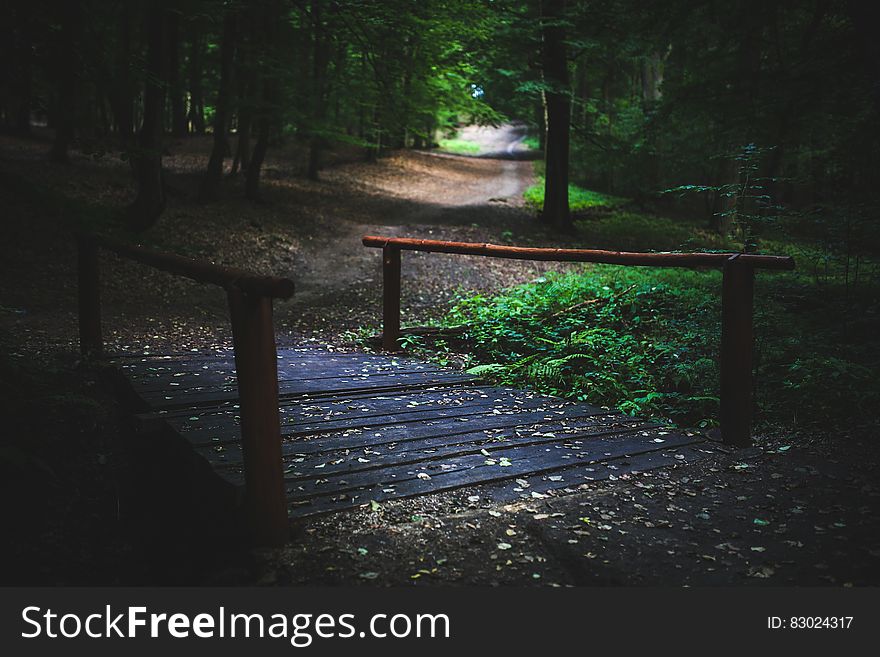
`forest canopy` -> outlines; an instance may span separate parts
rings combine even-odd
[[[862,238],[878,180],[876,125],[880,94],[877,78],[880,48],[870,34],[869,11],[862,2],[773,0],[730,3],[702,0],[636,3],[623,0],[350,0],[149,0],[121,3],[75,0],[63,3],[11,0],[12,20],[3,22],[0,122],[5,130],[27,135],[38,124],[55,128],[51,158],[64,163],[71,147],[95,154],[118,151],[131,161],[139,192],[127,218],[134,229],[151,227],[165,206],[161,161],[165,140],[193,134],[212,134],[214,147],[199,190],[203,201],[215,200],[224,172],[244,175],[243,194],[258,200],[260,171],[267,149],[287,139],[309,145],[307,176],[318,179],[322,149],[339,140],[362,147],[368,159],[398,148],[429,148],[464,124],[525,121],[545,155],[546,177],[542,220],[563,230],[572,226],[566,191],[570,181],[606,193],[645,198],[679,199],[721,231],[739,230],[744,249],[754,248],[763,225],[795,212],[803,224],[818,224],[816,208],[855,217]]]

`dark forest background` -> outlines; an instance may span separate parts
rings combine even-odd
[[[619,0],[571,1],[362,1],[292,0],[149,2],[112,3],[82,0],[61,3],[8,0],[0,41],[3,63],[0,84],[0,122],[5,130],[26,136],[36,124],[55,129],[50,156],[63,163],[72,147],[96,154],[117,150],[127,154],[141,191],[128,217],[136,229],[152,225],[165,203],[160,173],[163,137],[211,134],[215,143],[199,190],[203,200],[215,198],[226,158],[249,198],[258,198],[260,170],[267,150],[288,139],[309,144],[307,175],[318,177],[323,147],[340,140],[362,147],[372,159],[391,149],[428,147],[463,122],[499,122],[509,117],[529,123],[540,148],[547,146],[549,192],[544,220],[569,229],[563,193],[568,180],[602,192],[639,198],[674,189],[694,194],[693,208],[723,231],[735,224],[753,242],[762,224],[797,213],[799,224],[858,251],[876,238],[867,225],[878,183],[878,41],[872,37],[868,3],[825,0],[802,2],[777,0],[730,3],[688,0],[636,3]]]
[[[877,584],[877,434],[880,399],[880,45],[872,3],[853,0],[178,0],[4,0],[0,6],[0,317],[0,497],[8,529],[0,583],[423,583],[435,581],[478,584]],[[753,448],[729,451],[705,442],[705,460],[630,478],[620,473],[581,492],[543,501],[509,516],[451,494],[358,510],[305,525],[288,552],[268,557],[240,552],[178,501],[191,480],[172,471],[183,459],[131,456],[130,411],[104,386],[102,364],[80,356],[77,341],[77,262],[74,234],[84,229],[150,249],[294,279],[297,293],[273,306],[277,344],[368,351],[380,326],[382,287],[379,254],[361,245],[364,233],[497,244],[644,251],[756,252],[794,257],[795,271],[757,273],[754,304]],[[406,252],[403,264],[401,351],[502,384],[581,401],[701,432],[719,425],[720,271],[541,263]],[[227,298],[218,288],[201,286],[102,252],[99,270],[106,351],[130,354],[190,353],[231,343]],[[490,557],[500,538],[530,552],[511,569]]]

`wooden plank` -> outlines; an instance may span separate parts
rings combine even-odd
[[[523,412],[550,412],[568,408],[595,414],[604,414],[609,412],[595,407],[582,406],[551,399],[532,399],[516,400],[509,398],[499,400],[493,399],[476,399],[458,404],[451,403],[410,407],[400,400],[385,406],[364,411],[356,410],[326,413],[326,406],[317,407],[319,412],[311,413],[304,409],[312,408],[312,404],[281,405],[280,409],[284,435],[290,438],[340,430],[361,429],[365,427],[376,428],[408,422],[415,422],[455,418],[462,422],[481,415],[507,415]],[[187,435],[187,439],[196,444],[210,442],[220,433],[220,442],[226,441],[222,434],[235,431],[238,409],[233,405],[224,411],[208,410],[189,410],[185,413],[169,417],[154,413],[144,414],[138,417],[153,419],[164,419],[176,430]]]
[[[572,402],[513,389],[478,385],[469,385],[430,389],[410,389],[376,395],[373,391],[356,391],[330,396],[305,396],[280,400],[281,409],[291,417],[307,419],[311,422],[341,418],[335,417],[341,408],[351,411],[353,417],[361,413],[365,417],[372,415],[381,416],[393,411],[402,412],[467,406],[494,405],[506,408],[531,405],[538,406],[553,406],[572,405]],[[223,416],[234,416],[237,412],[237,400],[228,400],[211,407],[178,408],[141,413],[136,416],[143,422],[165,420],[174,423],[182,418],[199,417],[195,424],[185,426],[186,430],[195,430],[201,427],[224,424]]]
[[[465,375],[430,372],[395,375],[379,375],[372,377],[343,377],[332,379],[317,380],[305,379],[279,382],[279,395],[284,397],[326,395],[370,390],[383,393],[398,390],[439,387],[471,382],[475,378]],[[205,406],[237,399],[237,389],[233,386],[214,387],[184,389],[180,391],[163,391],[138,393],[144,402],[154,409],[178,408],[182,406]]]
[[[470,486],[506,492],[517,487],[509,482],[518,478],[537,482],[533,490],[568,485],[570,477],[577,483],[624,468],[677,462],[669,450],[701,440],[610,410],[505,387],[483,385],[468,375],[390,356],[290,350],[280,350],[277,360],[281,393],[278,404],[282,438],[280,444],[286,501],[291,517],[331,512],[368,502],[435,493]],[[207,354],[123,359],[118,363],[138,396],[155,409],[137,417],[146,423],[162,423],[183,438],[223,481],[241,487],[243,468],[235,369],[228,350]]]
[[[436,365],[416,360],[410,357],[396,355],[391,357],[383,354],[367,354],[360,352],[333,352],[314,349],[279,348],[277,353],[280,369],[285,362],[294,365],[298,363],[307,363],[314,366],[331,366],[335,364],[342,366],[422,367],[429,369],[439,369]],[[201,368],[206,365],[222,368],[234,368],[234,352],[230,349],[221,349],[214,351],[159,355],[150,354],[131,356],[118,356],[110,361],[119,367],[142,368],[152,367],[159,368],[171,368],[175,372]]]
[[[437,493],[467,486],[520,478],[524,475],[550,474],[589,465],[652,452],[664,452],[698,442],[700,438],[681,435],[661,446],[652,443],[627,440],[596,440],[589,451],[583,449],[579,458],[575,456],[578,452],[570,449],[567,460],[551,452],[550,456],[545,452],[531,448],[511,449],[508,453],[514,455],[509,467],[484,465],[486,458],[481,455],[459,459],[455,466],[446,469],[422,470],[430,479],[418,478],[416,470],[401,468],[400,476],[382,480],[363,478],[360,487],[352,486],[345,478],[346,484],[334,486],[333,478],[316,486],[288,488],[289,513],[293,516],[309,515],[313,513],[326,513],[367,503],[371,500],[382,501]],[[595,469],[582,475],[584,481],[595,480]],[[381,471],[389,475],[398,473]]]
[[[435,477],[439,484],[448,479],[459,481],[502,479],[527,473],[567,466],[566,461],[587,459],[592,462],[622,455],[688,444],[694,440],[682,434],[666,434],[662,436],[664,444],[651,443],[651,437],[659,437],[657,430],[646,430],[636,435],[624,434],[598,438],[579,445],[568,445],[557,440],[521,445],[503,445],[492,451],[489,458],[479,452],[457,455],[448,458],[425,459],[411,465],[392,466],[382,469],[332,475],[325,477],[320,473],[307,480],[285,481],[289,495],[295,498],[322,493],[318,489],[322,486],[341,492],[380,486],[406,486],[414,490],[430,490]],[[500,467],[501,459],[509,459],[510,465]],[[425,479],[419,475],[428,475],[432,479]],[[496,465],[487,463],[494,460]]]
[[[334,450],[307,455],[299,453],[287,454],[284,460],[286,481],[291,482],[295,480],[380,469],[393,465],[411,464],[486,452],[490,454],[511,446],[562,444],[567,447],[584,446],[586,441],[601,436],[619,435],[662,428],[662,426],[630,418],[610,424],[598,422],[581,426],[536,425],[505,431],[500,433],[483,431],[451,436],[443,435],[380,446],[374,445],[354,452],[348,447],[338,447]],[[218,468],[226,468],[223,473],[224,478],[230,479],[230,475],[241,470],[239,462],[215,459],[210,449],[196,449]]]
[[[177,371],[171,366],[140,368],[130,365],[124,367],[125,373],[138,392],[153,392],[164,391],[174,388],[181,390],[195,388],[234,386],[236,379],[235,368],[230,364],[214,367],[207,365],[187,370]],[[302,379],[306,371],[308,380],[318,380],[343,377],[365,378],[380,374],[413,374],[421,372],[452,372],[428,366],[419,367],[410,365],[386,366],[372,364],[349,366],[342,364],[331,367],[314,367],[309,364],[301,362],[292,363],[279,360],[279,381],[293,381]]]
[[[313,425],[302,425],[295,423],[282,424],[282,435],[284,444],[299,452],[312,453],[326,449],[328,445],[344,444],[350,447],[366,446],[401,442],[406,440],[434,436],[449,436],[481,430],[495,430],[544,422],[578,418],[608,416],[610,411],[599,409],[587,409],[574,405],[570,406],[505,411],[497,413],[487,412],[485,407],[472,409],[473,413],[460,412],[424,418],[403,417],[388,414],[367,424],[358,420],[331,421]],[[181,431],[182,436],[196,445],[234,443],[235,427],[231,424],[228,429],[212,431]]]

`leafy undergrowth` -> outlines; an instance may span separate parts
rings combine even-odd
[[[681,426],[712,426],[718,418],[721,272],[594,265],[562,273],[551,272],[495,296],[467,295],[460,297],[442,321],[445,342],[422,339],[418,345],[442,360],[449,357],[449,343],[467,356],[471,371],[504,383],[620,409],[624,412],[663,418]],[[856,283],[847,275],[845,262],[804,242],[768,236],[764,243],[766,251],[794,255],[799,268],[794,272],[757,271],[755,298],[755,399],[759,424],[819,428],[876,426],[876,417],[852,410],[880,407],[880,384],[872,374],[880,365],[880,348],[875,337],[880,327],[880,286],[875,277],[864,277]],[[733,243],[686,221],[615,211],[579,225],[580,240],[592,246],[635,250],[692,249],[732,249]],[[814,262],[823,261],[821,275]]]
[[[624,205],[627,201],[626,199],[583,188],[573,184],[569,184],[569,205],[572,212],[600,209],[613,209]],[[527,204],[535,209],[543,208],[544,198],[544,177],[539,175],[535,184],[526,189],[523,195]]]
[[[479,153],[480,147],[477,143],[462,139],[456,138],[450,139],[441,139],[439,142],[439,148],[443,150],[451,153],[473,155]]]
[[[448,324],[469,327],[466,338],[478,364],[469,371],[510,384],[530,386],[547,393],[615,407],[630,413],[658,415],[686,425],[709,424],[716,414],[718,377],[715,339],[720,304],[709,288],[718,282],[718,274],[708,274],[700,280],[689,273],[672,270],[640,270],[598,266],[563,274],[551,273],[489,299],[479,295],[460,300],[446,317]]]

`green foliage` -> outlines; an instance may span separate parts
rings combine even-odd
[[[594,191],[570,183],[569,188],[569,204],[572,212],[595,209],[612,209],[625,204],[626,199]],[[524,197],[528,205],[536,209],[542,208],[544,201],[544,181],[543,176],[539,176],[538,182],[525,190]]]
[[[523,141],[523,143],[528,149],[537,151],[541,149],[540,142],[539,138],[531,135],[526,137]]]
[[[591,215],[575,223],[584,242],[596,248],[604,248],[612,250],[647,251],[662,251],[693,250],[697,248],[704,250],[735,250],[735,243],[698,223],[685,220],[675,220],[669,217],[626,210],[617,210],[597,215]]]
[[[769,190],[779,180],[760,175],[761,162],[772,149],[761,148],[755,144],[749,143],[730,154],[725,154],[721,159],[729,159],[736,168],[736,181],[714,185],[682,185],[663,191],[664,194],[710,194],[716,201],[717,209],[714,213],[714,222],[718,227],[720,232],[726,235],[736,235],[739,239],[739,248],[743,251],[754,251],[758,246],[757,235],[779,220],[784,212],[784,208],[773,204]]]
[[[442,324],[467,328],[460,350],[470,355],[471,372],[490,379],[643,415],[655,415],[686,426],[708,426],[717,421],[719,400],[720,272],[590,265],[567,273],[550,273],[490,298],[482,295],[461,295]],[[880,385],[874,373],[880,369],[880,285],[876,260],[863,252],[853,255],[850,242],[836,242],[833,249],[822,238],[794,240],[777,228],[762,240],[767,252],[794,255],[799,269],[790,273],[757,272],[755,299],[755,399],[758,424],[805,425],[815,427],[874,425],[878,420],[869,413],[853,413],[853,409],[872,409],[880,406]],[[734,243],[692,221],[614,210],[578,223],[580,241],[593,246],[641,251],[654,249],[729,250]],[[869,235],[854,214],[850,230],[866,241]],[[839,216],[836,227],[846,222]]]
[[[544,392],[615,407],[626,412],[659,415],[683,424],[709,423],[717,412],[717,345],[712,337],[717,334],[719,317],[718,300],[708,291],[717,281],[717,275],[696,276],[692,273],[667,270],[640,270],[598,266],[567,274],[552,273],[490,299],[479,295],[458,301],[447,317],[448,324],[469,326],[468,341],[481,364],[469,371],[516,385],[530,385]]]
[[[439,145],[440,149],[456,154],[473,155],[479,153],[480,149],[479,145],[473,142],[457,138],[452,138],[448,139],[443,139],[439,140]]]

